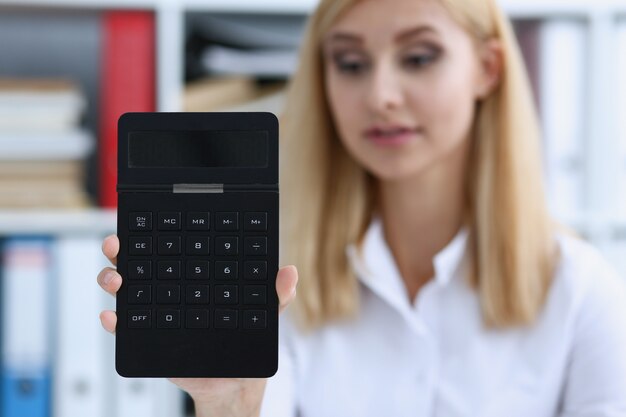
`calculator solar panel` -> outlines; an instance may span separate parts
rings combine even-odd
[[[124,282],[117,295],[116,368],[120,375],[131,377],[267,377],[276,373],[278,356],[278,298],[274,287],[278,265],[278,121],[271,113],[127,113],[121,117],[118,126],[118,232],[120,247],[117,266]]]

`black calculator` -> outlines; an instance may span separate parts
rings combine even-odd
[[[118,124],[118,233],[120,244],[117,268],[124,281],[117,295],[116,370],[120,375],[128,377],[267,377],[276,373],[278,358],[278,299],[275,288],[275,280],[278,269],[278,230],[279,208],[278,163],[278,120],[272,113],[126,113],[120,117]]]

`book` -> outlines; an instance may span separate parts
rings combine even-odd
[[[264,78],[272,78],[285,79],[291,76],[296,69],[298,57],[296,49],[256,49],[246,50],[217,45],[212,45],[205,48],[201,59],[204,65],[206,71],[210,74],[230,74],[243,75]]]
[[[132,11],[110,11],[103,14],[102,28],[103,32],[101,82],[100,124],[99,139],[99,204],[104,207],[117,207],[116,185],[117,181],[117,121],[120,115],[126,112],[149,112],[155,110],[155,34],[154,13],[145,11]]]
[[[61,131],[79,125],[81,117],[86,107],[86,98],[75,84],[69,80],[63,79],[18,79],[0,78],[0,131],[14,131],[19,130],[48,132],[53,131]]]
[[[0,130],[0,161],[23,160],[42,160],[46,161],[55,160],[73,160],[86,158],[95,148],[94,138],[87,130],[79,128],[74,128],[61,131],[31,131],[23,129],[17,130]]]

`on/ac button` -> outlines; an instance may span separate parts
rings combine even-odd
[[[152,231],[152,212],[133,212],[129,214],[129,230],[134,231]]]

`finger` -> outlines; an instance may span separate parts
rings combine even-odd
[[[122,283],[122,279],[115,269],[109,267],[105,267],[97,276],[97,281],[102,288],[107,292],[113,296],[115,296],[119,289]]]
[[[102,251],[104,254],[110,261],[113,265],[117,265],[117,257],[119,250],[119,238],[115,235],[110,235],[105,238],[102,245]]]
[[[116,325],[117,321],[117,316],[115,312],[110,310],[105,310],[100,313],[100,320],[103,328],[110,333],[115,334]]]
[[[298,280],[298,273],[296,267],[292,265],[281,268],[278,272],[276,280],[276,289],[279,300],[279,312],[281,312],[294,300],[296,293],[296,288]]]

